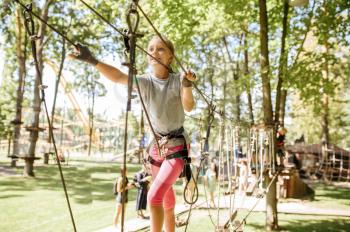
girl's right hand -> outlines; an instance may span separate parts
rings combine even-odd
[[[82,60],[80,61],[86,62],[95,66],[97,65],[98,61],[94,56],[87,46],[83,45],[79,43],[77,45],[76,43],[76,48],[73,53],[69,54],[69,57],[75,59]]]

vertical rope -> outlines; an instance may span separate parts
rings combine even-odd
[[[220,119],[219,136],[219,168],[218,173],[219,171],[218,180],[218,191],[217,214],[217,221],[219,224],[220,214],[220,208],[221,190],[221,177],[222,177],[224,173],[221,174],[221,170],[224,170],[223,166],[222,168],[223,156],[223,136],[224,130],[223,126],[224,126],[223,122],[223,118],[221,115]]]
[[[260,130],[259,131],[259,141],[260,145],[259,150],[259,160],[260,166],[259,164],[260,177],[260,181],[259,186],[261,190],[263,186],[263,158],[264,146],[263,142],[264,144],[264,131]]]

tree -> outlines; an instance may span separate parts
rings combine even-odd
[[[45,44],[46,26],[42,21],[39,25],[38,34],[39,38],[36,42],[37,49],[36,52],[38,69],[36,73],[33,92],[34,92],[33,105],[33,116],[31,125],[28,129],[30,132],[30,142],[28,150],[28,154],[26,155],[24,171],[24,175],[34,176],[34,166],[33,168],[35,154],[36,144],[38,137],[40,128],[39,127],[39,121],[41,105],[41,102],[39,86],[42,80],[42,75],[44,67],[43,51]],[[51,0],[46,0],[42,8],[40,9],[41,13],[41,18],[47,23],[48,17],[49,8],[52,2]]]
[[[23,25],[23,19],[20,6],[17,6],[16,9],[16,50],[16,54],[18,66],[18,75],[16,101],[16,111],[15,118],[12,122],[14,127],[13,146],[13,151],[12,153],[13,157],[19,156],[19,145],[20,131],[22,123],[22,106],[23,102],[24,90],[26,71],[26,51],[27,37],[24,30]],[[11,164],[12,168],[16,166],[16,159],[12,158]]]

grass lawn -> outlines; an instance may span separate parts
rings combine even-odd
[[[53,164],[47,165],[42,165],[37,161],[39,165],[35,167],[35,178],[16,176],[0,176],[0,231],[33,232],[56,232],[73,231],[71,222],[57,166]],[[119,164],[110,162],[99,162],[91,160],[77,161],[72,160],[68,166],[62,165],[77,229],[79,231],[88,232],[97,230],[111,225],[114,212],[115,202],[112,189],[115,178],[119,175]],[[279,221],[282,231],[298,231],[303,232],[322,231],[350,231],[350,218],[340,217],[285,214],[279,214]],[[350,189],[318,184],[314,186],[316,193],[315,200],[306,203],[316,207],[350,210]],[[187,231],[191,232],[204,231],[214,231],[214,227],[211,222],[207,210],[194,210]],[[265,213],[252,213],[248,218],[244,231],[264,231]],[[136,190],[130,190],[129,195],[129,201],[126,212],[126,220],[136,216],[135,205]],[[139,170],[139,166],[131,164],[127,166],[129,181],[133,178],[135,172]],[[174,187],[177,193],[177,202],[182,202],[182,184],[179,180]],[[0,166],[8,166],[9,160],[0,160]],[[23,172],[23,163],[19,163],[20,167],[14,170],[19,173]],[[238,220],[246,215],[247,211],[239,211]],[[216,218],[216,211],[212,211],[214,221]],[[200,196],[203,197],[202,186],[200,186]],[[183,226],[175,231],[185,231]]]
[[[18,176],[10,177],[0,176],[0,222],[0,231],[33,231],[37,232],[44,231],[73,231],[70,217],[57,166],[53,164],[46,166],[42,165],[35,167],[35,178]],[[120,164],[85,161],[71,161],[69,166],[63,165],[62,167],[75,220],[76,226],[78,231],[92,231],[112,225],[112,221],[115,205],[115,201],[112,191],[114,181],[118,174]],[[135,200],[136,190],[130,190],[129,195],[130,203],[127,205],[126,218],[130,218],[136,216],[135,208]],[[129,179],[133,178],[135,172],[139,170],[138,165],[128,165],[128,175]],[[18,167],[15,172],[22,173],[24,167]],[[0,162],[0,166],[5,166],[9,163]]]
[[[350,219],[346,217],[338,217],[320,216],[306,215],[284,214],[279,214],[278,217],[280,229],[279,231],[284,232],[290,231],[291,232],[348,232],[350,228]],[[193,212],[193,216],[189,225],[188,226],[187,231],[194,232],[215,231],[214,226],[210,220],[209,215],[207,210],[197,210]],[[265,219],[265,213],[259,212],[252,212],[247,219],[247,224],[243,227],[245,232],[254,232],[265,231],[264,225]],[[239,220],[243,218],[247,213],[247,211],[240,211],[236,219]],[[214,221],[215,221],[216,217],[216,211],[212,212]],[[185,231],[184,227],[176,231],[182,232]]]

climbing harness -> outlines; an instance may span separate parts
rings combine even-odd
[[[161,153],[157,153],[160,157],[165,159],[168,160],[176,158],[180,158],[184,160],[184,166],[183,171],[180,175],[180,177],[186,177],[187,181],[190,181],[191,177],[191,171],[190,167],[191,159],[188,153],[186,139],[184,135],[183,136],[184,130],[183,126],[177,130],[173,131],[168,134],[165,135],[157,134],[156,138],[150,144],[148,147],[147,152],[149,154],[149,149],[155,144],[155,140],[158,140],[160,148]],[[167,152],[167,150],[166,145],[177,139],[181,140],[183,148],[182,150],[173,153],[165,156]],[[155,166],[159,167],[162,165],[162,161],[158,161],[152,158],[152,156],[148,155],[147,161],[151,164]]]

